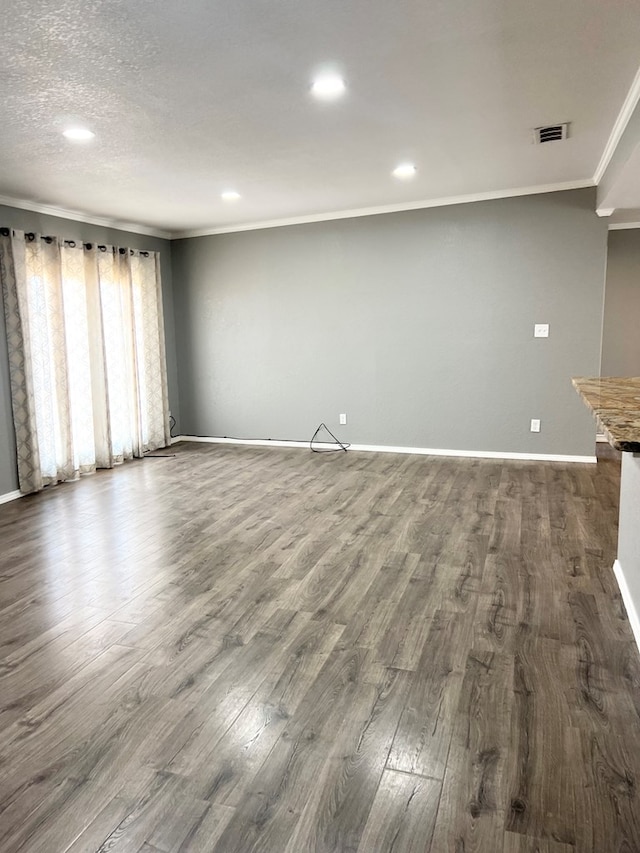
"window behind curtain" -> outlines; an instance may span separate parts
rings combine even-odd
[[[12,232],[8,241],[3,233],[0,244],[9,343],[22,351],[11,354],[13,403],[22,491],[32,491],[45,485],[112,465],[169,443],[168,404],[158,255],[91,245],[84,246]]]

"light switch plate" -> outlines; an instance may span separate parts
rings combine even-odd
[[[541,424],[541,423],[540,419],[531,419],[530,428],[531,432],[540,432]]]
[[[549,324],[534,324],[534,337],[540,338],[544,338],[549,337]]]

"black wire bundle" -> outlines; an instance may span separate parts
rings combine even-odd
[[[334,452],[342,450],[346,453],[351,443],[342,443],[329,429],[325,423],[321,423],[316,430],[310,441],[310,451],[317,453],[321,453]],[[334,440],[337,446],[333,448],[324,448],[320,449],[314,448],[313,444],[318,434],[323,428],[324,428]]]

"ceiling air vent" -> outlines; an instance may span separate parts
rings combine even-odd
[[[535,144],[541,144],[549,142],[564,140],[568,138],[568,133],[569,123],[558,124],[540,127],[534,129],[534,140]]]

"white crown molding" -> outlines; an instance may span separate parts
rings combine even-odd
[[[633,113],[640,100],[640,68],[639,68],[629,90],[614,124],[612,130],[594,174],[593,180],[596,185],[599,184],[613,156],[622,136]]]
[[[620,591],[627,614],[638,649],[640,650],[640,615],[637,610],[632,596],[622,566],[617,558],[614,563],[613,569]]]
[[[471,203],[586,188],[595,186],[593,179],[586,179],[479,193],[362,208],[341,211],[337,211],[227,226],[176,231],[171,234],[171,239],[181,239],[232,233],[351,218]]]
[[[0,195],[0,205],[6,206],[83,223],[100,226],[165,239],[171,239],[172,233],[148,226],[104,217],[98,217],[63,208]]]
[[[613,223],[608,225],[608,230],[619,230],[636,229],[640,228],[640,222],[630,222],[626,223]]]
[[[0,505],[14,500],[23,496],[20,491],[16,490],[0,495]]]
[[[376,452],[440,456],[466,458],[497,459],[527,461],[545,461],[593,464],[597,462],[596,456],[587,456],[529,453],[443,449],[396,446],[386,446],[350,444],[349,451]],[[182,435],[172,440],[172,444],[183,441],[191,442],[242,445],[284,447],[309,449],[311,442],[259,439],[242,439],[215,437]],[[336,445],[332,443],[318,443],[314,445],[322,449],[335,449]]]
[[[539,185],[409,202],[305,215],[226,226],[167,231],[144,225],[103,217],[94,216],[58,207],[0,195],[0,204],[69,220],[170,240],[216,235],[313,223],[441,207],[588,188],[596,186],[592,178]]]

